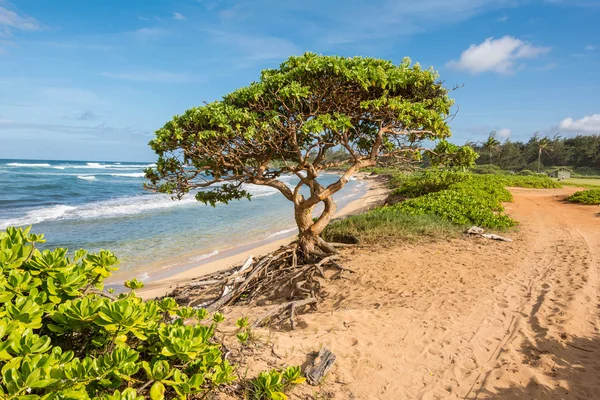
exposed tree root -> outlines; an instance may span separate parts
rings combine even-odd
[[[226,305],[241,303],[249,303],[266,300],[278,303],[284,302],[272,310],[273,315],[269,315],[269,321],[283,320],[287,315],[293,328],[296,324],[293,317],[308,304],[314,305],[320,296],[321,285],[318,279],[326,279],[326,269],[334,269],[338,278],[341,272],[354,272],[340,266],[335,260],[339,260],[339,255],[330,253],[324,256],[313,253],[307,255],[296,242],[257,259],[250,257],[242,266],[201,277],[186,285],[176,288],[171,295],[181,304],[216,311]],[[334,245],[328,245],[329,249],[334,249]],[[265,317],[256,323],[262,323]]]

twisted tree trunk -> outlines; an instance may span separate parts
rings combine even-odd
[[[305,206],[305,203],[295,204],[295,218],[299,232],[299,236],[298,243],[305,257],[311,258],[312,256],[323,257],[336,253],[336,249],[319,236],[327,226],[333,217],[337,208],[331,196],[323,199],[324,208],[320,216],[316,220],[313,220],[313,213],[315,206]]]

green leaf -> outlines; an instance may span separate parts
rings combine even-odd
[[[150,390],[150,398],[153,400],[163,400],[164,398],[165,389],[164,385],[160,382],[155,382],[152,386]]]

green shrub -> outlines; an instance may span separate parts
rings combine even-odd
[[[283,392],[294,385],[302,383],[306,380],[302,375],[299,367],[289,367],[281,372],[275,370],[260,373],[258,377],[252,380],[252,386],[250,389],[250,395],[252,400],[261,400],[265,399],[272,400],[287,400],[288,398]]]
[[[225,318],[216,312],[210,320],[206,310],[179,306],[172,298],[144,301],[134,293],[142,284],[134,279],[125,284],[132,290],[114,297],[102,292],[104,279],[117,269],[118,260],[113,253],[103,250],[94,255],[81,249],[68,258],[66,249],[45,250],[41,252],[35,248],[35,243],[44,243],[43,235],[31,235],[28,229],[7,228],[5,232],[0,232],[0,368],[2,376],[0,383],[0,399],[139,399],[143,396],[151,399],[201,397],[236,379],[233,366],[223,357],[220,343],[214,338],[217,325]]]
[[[540,188],[538,189],[547,188],[559,188],[563,186],[559,182],[544,175],[536,175],[530,176],[508,175],[477,176],[473,178],[481,180],[485,183],[495,184],[506,187]]]
[[[570,202],[586,204],[591,205],[600,205],[600,189],[587,189],[589,190],[579,191],[568,197],[568,199]]]
[[[435,169],[413,174],[401,181],[397,179],[398,187],[393,193],[393,195],[412,198],[421,196],[428,193],[437,192],[446,189],[452,185],[460,182],[467,181],[472,179],[472,175],[467,173],[439,170]]]
[[[550,188],[562,187],[559,183],[545,176],[498,175],[474,175],[456,178],[461,175],[454,175],[454,179],[459,182],[450,184],[444,189],[437,191],[430,191],[433,186],[426,181],[422,188],[411,188],[412,193],[427,192],[425,195],[411,199],[393,206],[397,211],[414,215],[433,214],[449,220],[456,224],[461,225],[473,224],[487,228],[504,229],[514,226],[518,223],[502,213],[503,209],[502,203],[512,201],[512,195],[504,187]],[[441,184],[437,187],[445,187]]]
[[[526,169],[525,169],[518,172],[517,175],[524,176],[529,176],[536,175],[537,173],[533,171]]]
[[[499,166],[492,164],[485,164],[481,165],[476,165],[470,168],[471,172],[475,173],[476,174],[504,174],[505,172]]]
[[[509,192],[504,193],[496,187],[482,188],[474,186],[456,185],[455,187],[408,200],[394,206],[398,212],[403,212],[416,215],[423,214],[434,214],[449,220],[458,225],[474,224],[482,227],[502,229],[514,226],[516,222],[502,212],[501,201],[506,201],[510,196]]]

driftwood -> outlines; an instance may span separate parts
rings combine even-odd
[[[507,242],[511,242],[514,240],[507,238],[494,234],[481,234],[481,235],[483,238],[495,240]]]
[[[508,242],[512,242],[512,239],[507,238],[494,234],[487,234],[483,233],[485,232],[483,228],[477,226],[473,226],[467,230],[466,233],[474,235],[483,237],[483,238],[501,241]]]
[[[320,350],[317,356],[313,361],[312,365],[307,368],[305,372],[305,375],[309,384],[314,385],[318,385],[322,380],[327,373],[331,368],[335,362],[336,356],[324,346]]]
[[[292,329],[295,329],[295,322],[294,317],[297,307],[299,307],[317,302],[317,299],[313,297],[304,300],[294,301],[282,304],[272,309],[258,318],[251,327],[255,328],[261,326],[265,320],[268,320],[274,317],[279,317],[283,314],[290,312],[290,320],[292,325]]]
[[[254,277],[260,273],[265,265],[268,265],[269,257],[263,258],[248,277],[243,281],[240,287],[236,290],[234,290],[232,285],[226,285],[220,298],[216,301],[208,306],[207,309],[209,311],[216,311],[227,303],[234,298],[234,296],[246,287]]]

